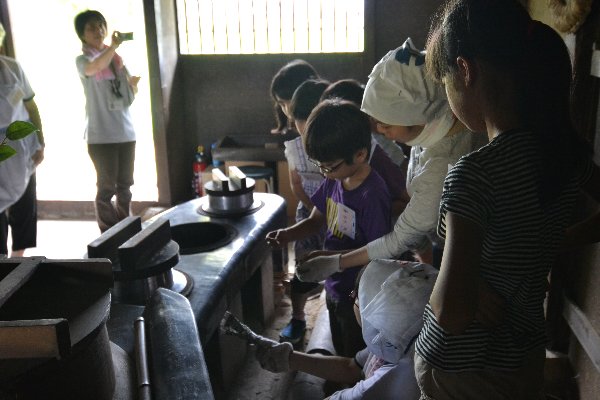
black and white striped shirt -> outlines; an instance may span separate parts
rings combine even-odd
[[[538,196],[540,152],[538,138],[530,132],[513,131],[502,133],[482,149],[461,158],[446,178],[440,208],[438,232],[444,239],[446,233],[445,218],[446,212],[452,212],[479,224],[484,229],[480,268],[481,275],[505,300],[507,305],[505,321],[499,326],[490,331],[474,320],[463,334],[449,335],[437,322],[430,305],[426,306],[423,328],[416,344],[416,352],[433,366],[446,371],[464,371],[490,368],[507,370],[518,369],[526,352],[545,344],[543,304],[547,275],[569,224],[580,185],[588,179],[592,170],[591,160],[582,174],[569,180],[556,200],[543,207]]]

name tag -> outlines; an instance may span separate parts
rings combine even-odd
[[[125,108],[125,104],[124,99],[120,98],[118,99],[114,99],[110,101],[109,102],[108,106],[110,111],[117,111],[124,110]]]
[[[354,211],[346,206],[338,203],[338,209],[337,222],[339,231],[352,239],[355,239],[356,219]]]

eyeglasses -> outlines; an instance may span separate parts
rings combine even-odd
[[[334,172],[342,166],[342,165],[345,161],[343,160],[338,163],[335,165],[330,167],[326,167],[324,166],[320,163],[315,160],[309,158],[308,160],[314,165],[318,168],[319,168],[322,173],[330,173]]]

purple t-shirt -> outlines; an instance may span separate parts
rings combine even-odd
[[[390,213],[391,201],[387,186],[379,174],[372,169],[370,173],[360,186],[352,190],[345,190],[340,180],[325,179],[311,199],[316,208],[326,217],[327,229],[324,244],[324,250],[338,250],[357,249],[391,231],[391,220]],[[339,301],[350,301],[348,297],[355,285],[355,279],[361,267],[354,267],[332,275],[325,281],[325,288],[330,296]],[[354,229],[348,228],[354,224]]]
[[[400,199],[402,194],[406,189],[406,181],[401,169],[398,165],[394,163],[384,150],[379,145],[373,146],[372,156],[369,163],[372,168],[378,173],[385,183],[387,185],[390,195],[392,201]]]

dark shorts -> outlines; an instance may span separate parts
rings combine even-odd
[[[36,183],[35,173],[33,174],[24,193],[19,200],[1,213],[0,214],[0,254],[8,254],[8,250],[7,246],[9,225],[11,230],[12,246],[12,251],[36,247],[37,229],[37,206]]]
[[[306,294],[320,286],[320,284],[315,282],[306,282],[300,281],[296,275],[295,274],[290,283],[291,285],[291,292],[294,294]]]

